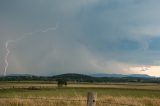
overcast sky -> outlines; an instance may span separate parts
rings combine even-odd
[[[160,12],[160,0],[0,0],[0,69],[1,75],[4,73],[5,63],[4,59],[7,52],[5,46],[7,41],[13,40],[14,42],[9,43],[8,48],[10,52],[8,58],[9,65],[7,69],[7,74],[24,74],[45,75],[49,75],[67,73],[105,73],[128,74],[147,74],[156,76],[160,76]]]

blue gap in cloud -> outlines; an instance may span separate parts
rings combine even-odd
[[[160,37],[154,37],[154,39],[153,37],[149,43],[149,50],[159,51],[160,49]]]

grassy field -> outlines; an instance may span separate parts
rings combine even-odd
[[[22,106],[20,105],[27,106],[76,106],[74,105],[85,106],[86,104],[86,98],[87,92],[94,91],[92,92],[97,92],[97,106],[119,106],[127,104],[126,106],[128,105],[143,106],[160,106],[160,85],[156,84],[140,84],[132,83],[126,84],[128,83],[122,84],[111,83],[109,84],[70,84],[66,87],[59,88],[54,84],[45,82],[41,83],[42,82],[35,83],[31,82],[25,82],[21,83],[17,82],[1,82],[0,85],[0,106]]]

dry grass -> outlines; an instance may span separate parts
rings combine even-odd
[[[71,98],[65,97],[52,97],[48,98],[44,97],[34,99],[32,98],[1,98],[0,101],[0,106],[78,106],[86,106],[86,98],[81,96],[76,96],[78,97],[69,97]],[[124,97],[117,97],[109,96],[105,96],[97,99],[97,106],[160,106],[160,99],[144,97],[142,98]],[[79,100],[81,101],[76,101]]]
[[[57,88],[55,84],[51,84],[49,83],[45,84],[35,83],[25,83],[27,84],[19,83],[4,83],[0,84],[0,106],[86,106],[86,95],[88,91],[98,92],[96,93],[98,94],[97,105],[95,106],[160,106],[160,85],[158,84],[128,84],[69,84],[68,87],[61,88]]]
[[[148,90],[160,90],[160,84],[147,83],[143,84],[145,83],[103,83],[105,84],[101,83],[91,83],[93,84],[85,83],[87,84],[83,83],[85,84],[68,84],[67,88],[68,87],[71,88],[75,87],[76,88],[115,88],[130,89],[141,89],[145,90],[143,89]],[[54,81],[54,84],[50,82],[46,81],[47,82],[37,82],[39,83],[32,81],[34,82],[29,82],[25,83],[21,82],[6,82],[8,83],[4,82],[2,82],[4,83],[0,82],[0,89],[4,89],[17,88],[27,88],[32,86],[38,88],[55,88],[57,87],[57,83],[56,85]]]

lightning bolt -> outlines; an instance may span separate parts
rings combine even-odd
[[[5,49],[6,49],[5,62],[6,66],[5,64],[4,75],[5,76],[6,76],[6,72],[9,64],[8,63],[8,57],[10,53],[10,51],[8,47],[10,43],[15,42],[12,40],[8,40],[7,42],[6,40]]]
[[[5,56],[5,63],[4,74],[2,75],[6,76],[8,65],[9,67],[8,57],[10,53],[9,46],[11,43],[16,42],[22,40],[26,37],[30,35],[36,34],[36,33],[40,32],[45,33],[51,30],[53,30],[53,31],[57,29],[58,25],[57,23],[56,26],[57,27],[50,27],[46,29],[42,30],[34,31],[35,32],[24,33],[22,36],[15,40],[7,40],[5,44],[6,53]]]

